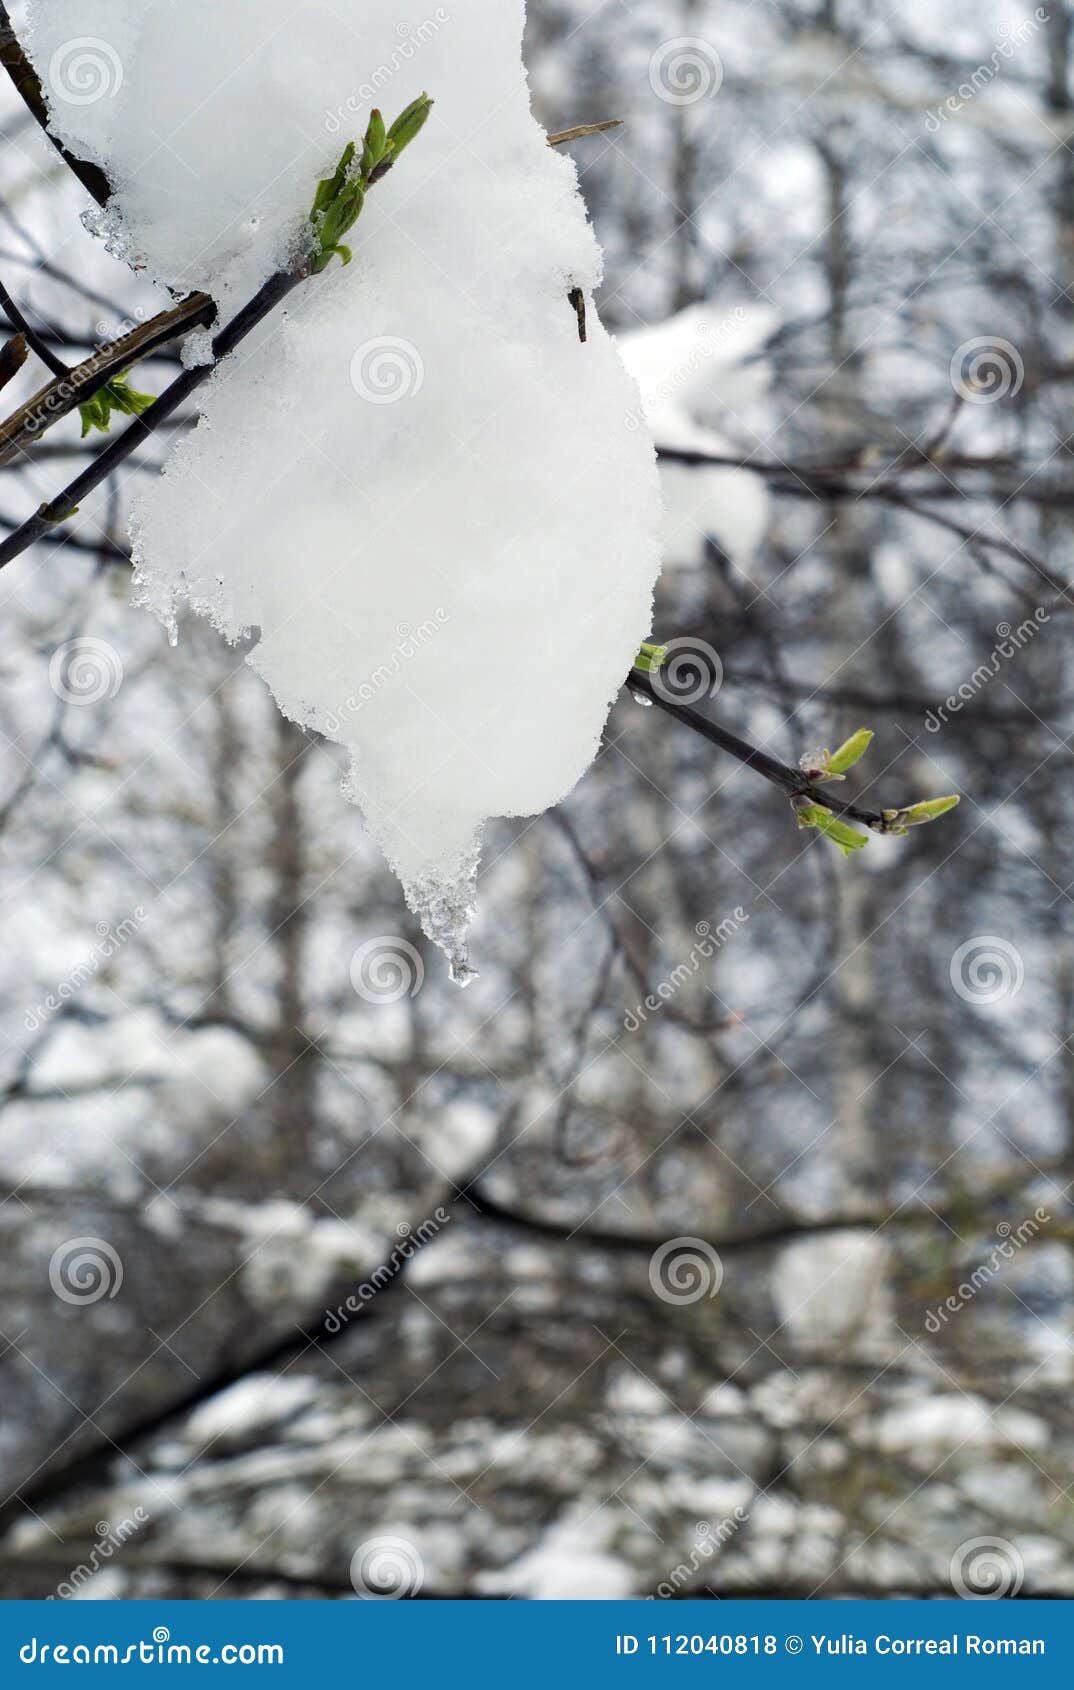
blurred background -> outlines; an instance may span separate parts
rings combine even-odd
[[[601,311],[635,369],[664,464],[669,526],[655,637],[695,636],[720,655],[723,687],[698,707],[787,763],[868,725],[874,748],[843,792],[881,806],[958,791],[953,817],[847,860],[795,822],[782,795],[674,721],[623,693],[596,765],[557,813],[488,828],[472,948],[481,978],[462,994],[421,935],[340,784],[337,752],[284,722],[241,655],[189,617],[175,647],[132,599],[124,513],[136,478],[128,466],[70,532],[4,569],[0,699],[3,946],[0,952],[0,1591],[10,1598],[1074,1595],[1071,1260],[1074,1108],[1070,611],[1074,333],[1074,7],[884,0],[530,0],[527,53],[537,113],[550,130],[616,117],[623,128],[571,144],[607,261]],[[88,201],[4,80],[0,278],[56,352],[74,363],[162,302],[79,224]],[[9,530],[98,450],[72,420],[2,468],[0,526]],[[8,414],[46,379],[33,355],[3,395]],[[174,374],[174,348],[134,377],[154,393]],[[144,450],[137,475],[158,469],[167,437]]]

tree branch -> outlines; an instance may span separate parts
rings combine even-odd
[[[341,240],[359,218],[368,190],[384,177],[426,124],[434,103],[424,93],[406,109],[387,132],[378,111],[372,116],[360,154],[354,141],[348,144],[333,175],[318,184],[310,217],[314,232],[308,252],[291,270],[276,272],[212,341],[213,362],[183,371],[158,398],[100,453],[55,499],[47,502],[0,545],[0,569],[77,511],[83,498],[100,486],[211,376],[222,361],[300,284],[325,270],[337,255],[347,264],[352,256]]]
[[[39,390],[0,427],[0,468],[25,457],[44,432],[68,415],[106,383],[195,327],[208,325],[216,315],[216,303],[206,294],[195,294],[179,304],[159,314],[117,340],[99,349],[88,359]]]
[[[21,333],[27,343],[52,372],[58,378],[66,378],[70,373],[68,367],[52,350],[48,343],[39,336],[0,280],[0,305],[13,329]]]
[[[38,76],[23,50],[11,23],[6,5],[0,0],[0,61],[25,105],[54,148],[96,203],[103,207],[111,196],[112,189],[107,177],[99,167],[76,157],[50,132],[47,102]]]
[[[850,821],[854,821],[878,833],[890,832],[891,828],[883,813],[869,810],[835,798],[828,787],[822,787],[808,781],[801,771],[782,763],[720,726],[689,706],[673,702],[654,686],[650,675],[639,669],[633,669],[626,685],[632,693],[641,694],[657,707],[779,788],[790,798],[803,797]]]
[[[207,294],[195,294],[95,354],[72,371],[52,354],[45,341],[31,330],[0,283],[0,303],[57,379],[38,392],[0,428],[0,468],[23,455],[45,430],[72,412],[83,401],[129,366],[195,326],[203,326],[214,319],[217,307]],[[76,157],[50,132],[47,102],[39,78],[26,55],[11,24],[6,5],[0,0],[0,61],[30,113],[65,163],[99,206],[105,206],[113,190],[103,170]]]
[[[606,132],[621,126],[624,120],[612,119],[595,123],[579,125],[548,135],[548,146],[555,147],[582,138]]]
[[[81,501],[99,486],[135,452],[213,373],[221,360],[227,357],[307,276],[307,270],[275,274],[213,341],[213,363],[185,370],[141,416],[134,419],[124,431],[111,440],[95,461],[64,488],[57,498],[45,504],[0,545],[0,568],[8,563],[78,510]]]
[[[922,491],[916,497],[869,468],[870,482],[861,486],[847,479],[847,471],[866,472],[860,463],[820,467],[761,460],[698,449],[673,448],[657,444],[658,460],[690,467],[710,467],[739,469],[754,473],[770,483],[774,492],[794,497],[822,501],[875,499],[929,522],[958,537],[961,541],[997,552],[1028,568],[1059,596],[1074,605],[1074,587],[1055,576],[1044,561],[1013,541],[982,533],[918,502],[920,498],[934,497],[930,489]],[[924,457],[914,460],[914,467],[947,467],[933,464],[931,459]],[[988,460],[967,463],[964,467],[973,469],[988,468]],[[956,495],[968,502],[973,495],[957,490]],[[1005,492],[999,496],[1005,501],[1016,495]]]

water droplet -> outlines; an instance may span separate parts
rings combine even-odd
[[[651,708],[653,704],[653,700],[643,694],[631,690],[631,696],[634,701],[641,706],[647,708]]]
[[[167,627],[167,636],[169,646],[173,648],[177,647],[179,640],[179,631],[177,622],[173,620]]]
[[[449,971],[452,982],[464,990],[468,987],[479,977],[479,971],[472,966],[466,958],[463,957],[450,962]]]

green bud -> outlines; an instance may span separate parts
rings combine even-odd
[[[659,670],[666,660],[668,646],[646,642],[642,646],[633,666],[641,671],[646,673]]]
[[[93,427],[106,434],[110,431],[112,412],[133,416],[141,415],[155,403],[155,396],[142,393],[130,387],[124,375],[120,375],[105,384],[87,400],[79,403],[79,410],[82,421],[82,438],[86,437]]]
[[[100,401],[96,398],[92,398],[79,404],[79,411],[82,423],[81,438],[85,439],[90,432],[92,428],[97,428],[104,432],[108,431],[107,411],[102,412]]]
[[[376,164],[383,155],[387,140],[387,133],[383,117],[379,109],[374,108],[371,113],[365,139],[365,147],[371,157],[371,164]]]
[[[112,408],[128,415],[141,415],[155,403],[155,396],[143,393],[130,387],[124,375],[109,382],[103,391]]]
[[[316,222],[320,216],[336,198],[342,189],[346,180],[347,174],[356,154],[356,144],[352,141],[347,143],[333,176],[321,180],[318,185],[311,214],[311,221]]]
[[[844,742],[828,759],[826,770],[827,775],[842,775],[866,753],[875,735],[871,730],[861,729]]]
[[[891,818],[900,831],[904,831],[908,828],[929,823],[949,812],[959,804],[960,798],[956,795],[948,795],[933,800],[920,802],[898,812],[891,813]]]
[[[309,219],[315,229],[315,247],[308,261],[309,274],[320,274],[337,255],[345,265],[351,262],[352,253],[341,241],[361,215],[367,190],[390,169],[396,156],[423,128],[434,103],[424,93],[400,115],[390,132],[386,131],[382,113],[376,109],[371,112],[356,169],[352,169],[358,150],[354,141],[348,142],[333,175],[319,181]]]
[[[800,828],[815,828],[824,834],[843,854],[848,856],[868,844],[868,837],[836,818],[826,807],[801,798],[794,798],[792,802]]]
[[[842,854],[848,856],[868,845],[868,837],[834,817],[829,816],[819,820],[817,824],[820,831],[835,844]]]
[[[387,138],[393,145],[396,157],[419,135],[428,120],[434,103],[427,93],[423,93],[406,108],[395,121],[388,132]]]

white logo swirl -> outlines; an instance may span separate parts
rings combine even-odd
[[[665,661],[660,668],[649,670],[649,678],[654,691],[663,699],[672,703],[691,705],[706,697],[715,697],[723,684],[724,672],[722,661],[712,646],[705,642],[691,637],[680,637],[665,643]]]
[[[48,71],[49,90],[57,98],[70,105],[91,105],[105,98],[114,98],[122,85],[124,74],[122,62],[114,47],[102,39],[93,37],[78,37],[61,44],[52,55]]]
[[[650,60],[649,79],[652,90],[664,102],[674,106],[685,107],[717,94],[723,82],[724,73],[721,58],[712,44],[700,38],[687,36],[670,39],[657,47]]]
[[[403,1537],[385,1535],[368,1539],[355,1550],[350,1565],[351,1582],[358,1596],[363,1599],[396,1600],[415,1597],[420,1591],[424,1580],[424,1563],[415,1545]]]
[[[1023,385],[1025,372],[1021,356],[1015,346],[1003,337],[985,336],[967,340],[958,347],[951,360],[950,379],[955,392],[966,402],[979,405],[990,404],[1018,394]]]
[[[164,1626],[156,1626],[153,1631],[153,1641],[159,1644],[164,1644],[170,1640],[170,1630]]]
[[[968,1540],[955,1551],[950,1564],[951,1584],[961,1599],[998,1599],[1017,1596],[1024,1578],[1024,1561],[1015,1546],[1002,1538],[983,1537]]]
[[[49,662],[49,683],[54,694],[68,704],[91,705],[116,696],[124,678],[123,664],[118,652],[106,641],[90,637],[80,636],[55,649]]]
[[[673,1239],[660,1246],[652,1255],[649,1267],[649,1279],[652,1290],[662,1301],[679,1306],[693,1304],[705,1298],[715,1298],[723,1284],[723,1264],[716,1250],[704,1240],[687,1236]]]
[[[424,384],[425,368],[421,354],[410,341],[398,337],[382,336],[366,341],[355,353],[350,364],[350,379],[355,391],[364,400],[375,405],[390,405],[414,396],[420,392]]]
[[[394,1004],[408,996],[415,997],[423,985],[425,972],[421,955],[413,945],[398,936],[379,936],[364,943],[353,955],[350,966],[350,979],[355,992],[366,1001],[375,1004]]]
[[[950,978],[956,994],[964,1001],[977,1007],[987,1007],[1016,996],[1024,983],[1025,969],[1021,954],[1011,943],[996,935],[982,935],[971,938],[958,947],[951,959]]]
[[[55,1295],[67,1304],[78,1305],[94,1304],[105,1298],[113,1299],[118,1293],[123,1281],[123,1266],[119,1254],[108,1242],[98,1238],[84,1237],[68,1240],[54,1251],[49,1264],[49,1283]]]

